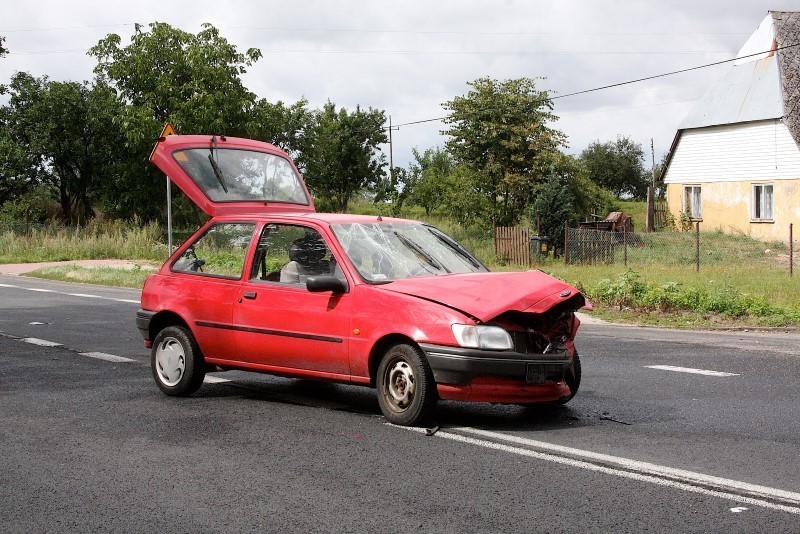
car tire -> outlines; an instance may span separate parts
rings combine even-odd
[[[151,368],[154,379],[161,391],[170,396],[188,396],[197,391],[202,384],[205,376],[205,367],[203,357],[195,340],[190,332],[181,326],[171,326],[163,329],[158,333],[152,346],[151,357]]]
[[[581,382],[581,365],[578,353],[576,352],[572,359],[572,367],[571,372],[566,372],[565,381],[570,391],[570,395],[562,398],[557,401],[558,404],[565,404],[571,400],[577,393]]]
[[[384,416],[390,423],[406,426],[414,426],[429,422],[435,408],[437,399],[436,386],[430,366],[419,349],[407,344],[398,344],[391,347],[385,352],[377,371],[377,385],[379,405]]]

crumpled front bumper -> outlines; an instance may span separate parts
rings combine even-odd
[[[531,354],[508,351],[496,351],[429,344],[421,343],[420,347],[424,352],[437,384],[461,385],[469,383],[478,377],[491,377],[517,381],[532,385],[563,382],[565,374],[572,371],[572,361],[570,353],[566,348],[546,354]]]

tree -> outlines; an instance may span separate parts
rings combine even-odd
[[[523,213],[526,206],[532,201],[537,185],[543,181],[547,171],[566,139],[563,133],[547,126],[558,118],[550,112],[553,108],[548,92],[536,90],[535,79],[523,78],[499,81],[488,78],[481,78],[467,84],[474,88],[465,95],[442,104],[451,114],[444,120],[448,127],[442,134],[450,136],[446,146],[457,162],[463,163],[475,176],[477,193],[483,196],[491,207],[491,216],[501,225],[513,224]]]
[[[36,78],[26,73],[18,73],[11,79],[9,104],[3,111],[4,121],[10,135],[3,140],[10,148],[10,159],[4,163],[4,182],[26,183],[28,189],[40,183],[50,186],[61,207],[62,218],[68,223],[84,221],[94,216],[93,203],[97,199],[100,184],[116,174],[118,161],[116,157],[122,136],[113,123],[113,117],[119,112],[118,103],[112,90],[102,83],[91,85],[74,82],[51,82],[46,77]]]
[[[413,152],[414,160],[409,167],[409,198],[412,203],[424,208],[426,215],[430,215],[432,210],[442,204],[444,196],[448,188],[448,178],[455,168],[455,163],[451,155],[445,150],[437,147],[426,149],[422,154],[414,147]]]
[[[308,101],[304,98],[289,107],[279,100],[275,105],[263,99],[257,100],[248,118],[245,127],[247,137],[268,142],[287,152],[296,161],[301,161],[304,150],[305,136],[312,123],[314,114],[307,108]]]
[[[344,108],[337,110],[333,103],[329,102],[320,110],[315,112],[304,141],[305,151],[298,160],[299,165],[304,171],[305,180],[314,194],[319,197],[321,208],[326,206],[339,211],[346,211],[350,198],[359,190],[378,186],[384,173],[385,156],[377,154],[379,145],[388,141],[384,128],[385,116],[383,111],[371,109],[363,110],[358,107],[351,113]]]
[[[573,205],[575,200],[565,177],[552,173],[541,187],[533,204],[531,210],[532,219],[539,222],[542,235],[548,236],[555,247],[563,249],[564,237],[564,228],[565,222],[574,225],[577,219]]]
[[[641,145],[624,136],[618,136],[616,141],[601,143],[597,141],[593,142],[580,155],[580,161],[586,170],[588,178],[601,187],[610,191],[620,198],[624,197],[645,198],[649,182],[644,166],[644,153]]]
[[[240,76],[261,57],[261,51],[252,47],[242,54],[210,24],[204,24],[197,34],[188,33],[164,23],[149,24],[149,32],[137,24],[129,45],[122,47],[120,35],[110,34],[88,52],[99,60],[95,70],[100,80],[108,80],[125,104],[115,121],[126,134],[125,147],[129,155],[124,171],[115,182],[108,184],[109,198],[113,203],[109,206],[116,214],[127,217],[137,214],[145,219],[158,217],[161,203],[155,200],[163,197],[163,176],[147,160],[156,136],[165,122],[171,122],[179,133],[212,133],[243,136],[256,96],[243,86]]]

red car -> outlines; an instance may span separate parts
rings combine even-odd
[[[539,271],[493,273],[453,239],[433,227],[420,222],[375,216],[316,213],[306,186],[290,158],[271,144],[227,137],[169,135],[160,139],[150,159],[212,219],[187,240],[144,285],[136,323],[151,353],[152,373],[159,388],[168,395],[189,396],[201,386],[206,372],[238,369],[291,377],[377,387],[379,407],[390,422],[409,426],[429,421],[438,399],[513,403],[568,402],[577,392],[581,377],[580,361],[573,342],[579,323],[573,312],[588,304],[579,290]]]

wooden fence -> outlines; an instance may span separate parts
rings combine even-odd
[[[662,199],[660,200],[655,200],[654,205],[654,221],[653,221],[655,229],[662,229],[667,227],[669,219],[669,212],[666,200]]]
[[[527,266],[531,266],[531,248],[529,231],[527,228],[515,227],[495,227],[494,236],[495,255],[503,262]]]

